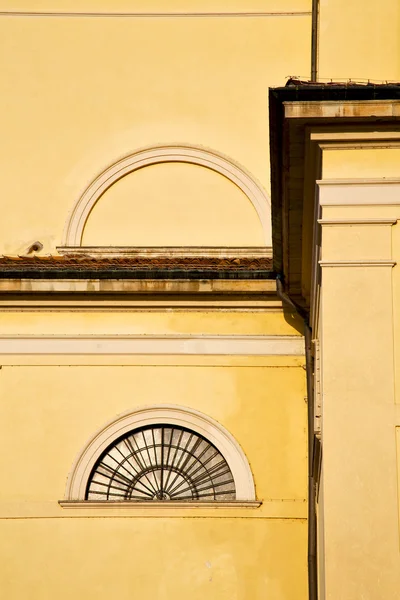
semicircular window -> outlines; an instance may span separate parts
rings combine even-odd
[[[232,473],[225,459],[216,447],[203,437],[192,430],[170,425],[153,425],[132,431],[112,443],[103,453],[97,461],[89,478],[86,493],[86,500],[131,501],[222,501],[233,500],[237,497]]]

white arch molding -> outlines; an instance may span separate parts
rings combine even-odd
[[[175,405],[159,405],[139,408],[119,416],[96,433],[85,446],[78,456],[69,475],[66,488],[65,501],[84,501],[87,483],[94,465],[101,454],[117,439],[123,435],[137,428],[150,425],[174,425],[191,429],[201,435],[214,444],[224,457],[230,467],[235,483],[237,501],[255,501],[255,490],[253,478],[249,463],[243,451],[238,443],[228,431],[218,422],[202,413],[189,408]]]
[[[262,226],[266,245],[270,245],[271,235],[270,210],[270,200],[267,194],[260,184],[242,167],[228,158],[207,149],[191,146],[170,145],[145,148],[121,159],[104,170],[87,188],[74,206],[65,226],[62,243],[63,247],[81,247],[84,228],[90,213],[99,199],[112,185],[125,176],[139,169],[156,164],[172,162],[188,163],[205,167],[214,171],[225,177],[237,186],[246,196],[252,204],[256,211]]]

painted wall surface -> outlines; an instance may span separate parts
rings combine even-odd
[[[54,356],[32,355],[4,357],[0,373],[2,426],[0,465],[4,483],[1,493],[0,580],[6,598],[131,598],[133,594],[145,599],[196,598],[252,600],[304,600],[306,596],[306,417],[304,357],[298,356],[196,356]],[[23,254],[32,242],[42,241],[45,253],[55,253],[72,207],[96,176],[121,158],[144,147],[177,144],[209,149],[240,166],[269,193],[268,87],[284,85],[286,76],[309,77],[311,62],[311,0],[170,0],[122,0],[35,0],[0,0],[0,117],[3,142],[0,146],[1,186],[0,254]],[[323,228],[322,259],[331,262],[360,260],[360,266],[324,266],[321,322],[324,467],[319,510],[322,572],[321,599],[395,600],[399,590],[398,452],[400,352],[400,277],[395,264],[400,258],[398,181],[399,149],[372,146],[324,151],[323,179],[379,179],[347,190],[330,187],[335,201],[324,205],[322,219],[347,221]],[[76,511],[59,506],[74,458],[93,433],[118,414],[138,405],[177,403],[203,412],[224,425],[243,447],[252,468],[261,508],[160,510]],[[83,245],[267,245],[257,214],[245,194],[227,178],[198,165],[169,163],[141,169],[114,184],[97,202],[84,229]],[[280,311],[168,311],[10,312],[0,314],[1,335],[247,335],[300,336],[299,320]],[[322,79],[400,80],[400,17],[398,0],[320,1],[318,74]]]
[[[321,586],[322,597],[331,600],[338,598],[396,599],[400,582],[398,476],[399,468],[396,434],[399,424],[399,378],[400,316],[399,305],[400,279],[398,263],[400,259],[400,239],[398,220],[400,216],[400,198],[398,150],[396,142],[380,144],[372,139],[362,148],[352,149],[348,146],[323,152],[323,183],[318,187],[322,214],[322,272],[320,324],[322,399],[323,478],[321,482],[319,510]]]
[[[133,590],[144,598],[195,597],[254,599],[270,598],[301,600],[306,599],[307,485],[305,379],[304,356],[190,356],[17,356],[2,357],[1,382],[1,420],[5,432],[1,435],[0,467],[9,485],[2,487],[0,509],[2,520],[0,580],[7,598],[18,599],[29,593],[31,598],[109,597],[113,595],[130,598]],[[142,508],[107,511],[90,508],[80,510],[63,508],[57,503],[64,498],[66,482],[76,456],[98,429],[115,416],[139,406],[177,404],[201,411],[225,426],[240,444],[249,461],[255,481],[257,498],[263,501],[259,508]],[[125,334],[174,333],[189,332],[300,336],[301,328],[292,316],[276,312],[166,313],[84,313],[11,312],[1,314],[2,330],[6,335],[79,334],[121,333],[124,322]]]
[[[96,204],[88,220],[83,233],[82,245],[89,246],[103,245],[112,246],[157,246],[201,246],[206,241],[209,246],[261,246],[265,244],[262,227],[256,211],[247,197],[234,183],[207,168],[195,165],[174,163],[165,163],[145,168],[124,177],[109,188]]]
[[[280,309],[266,311],[212,311],[205,309],[191,312],[159,310],[133,312],[127,311],[65,312],[38,312],[32,311],[0,313],[0,325],[2,334],[9,335],[26,334],[30,335],[49,334],[117,334],[209,334],[268,335],[275,336],[302,335],[303,324],[298,315],[286,310],[283,316]]]
[[[0,535],[10,540],[6,550],[1,552],[2,568],[7,576],[8,585],[2,589],[11,600],[26,597],[27,588],[31,597],[46,600],[54,598],[68,599],[72,595],[78,598],[108,598],[115,595],[126,600],[137,594],[144,598],[165,600],[190,597],[199,600],[205,596],[214,599],[251,598],[262,599],[267,595],[272,598],[306,598],[305,591],[300,581],[305,579],[303,562],[297,549],[303,546],[306,533],[305,523],[271,520],[219,518],[208,518],[164,518],[62,519],[3,522]],[[31,548],[32,539],[44,540],[40,547]],[[291,564],[287,570],[281,566],[288,563],[288,554]],[[259,576],[255,577],[255,563]]]
[[[21,11],[32,10],[31,2],[0,2],[0,18],[1,60],[0,107],[4,143],[0,149],[2,195],[13,208],[4,215],[0,224],[0,253],[23,253],[36,239],[44,243],[44,252],[53,252],[61,242],[64,225],[76,201],[99,173],[119,159],[142,148],[162,144],[184,144],[209,148],[241,165],[268,190],[269,184],[268,122],[268,86],[281,85],[290,74],[309,72],[310,25],[310,1],[259,2],[169,2],[167,14],[164,2],[35,2],[35,10],[48,13],[21,15]],[[108,197],[100,199],[98,216],[93,210],[93,224],[88,227],[85,243],[108,244],[118,239],[118,226],[126,220],[127,196],[134,195],[131,211],[134,229],[121,232],[119,243],[134,245],[180,245],[192,238],[196,244],[215,245],[217,236],[222,238],[218,245],[260,244],[260,234],[251,204],[227,181],[214,183],[206,170],[181,164],[183,188],[176,192],[175,164],[165,176],[168,181],[163,185],[163,166],[152,167],[161,173],[158,182],[146,174],[134,174]],[[110,211],[117,222],[111,233],[103,231]],[[211,205],[210,226],[204,227],[207,211]],[[181,232],[180,221],[186,225],[186,235]],[[187,203],[193,203],[192,215],[188,212]],[[247,233],[237,230],[244,222]],[[149,208],[142,205],[151,202],[152,220]],[[174,209],[168,211],[166,201]]]
[[[321,0],[319,4],[319,77],[326,80],[345,80],[362,81],[375,80],[379,82],[400,80],[400,7],[397,0],[384,0],[378,3],[374,0],[353,0],[349,3],[345,0]]]

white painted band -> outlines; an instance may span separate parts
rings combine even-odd
[[[392,267],[396,266],[396,261],[389,260],[369,259],[365,260],[352,260],[326,261],[322,260],[318,262],[321,267]]]
[[[70,17],[103,18],[109,17],[114,18],[244,18],[249,17],[253,18],[268,17],[284,17],[311,16],[311,11],[267,11],[257,12],[253,11],[201,12],[185,12],[179,11],[175,12],[171,11],[165,12],[116,12],[104,11],[100,12],[76,11],[61,12],[49,11],[0,11],[0,17],[57,17],[66,18]]]
[[[281,355],[304,355],[304,340],[302,336],[224,335],[217,336],[207,335],[128,335],[124,336],[112,335],[80,335],[72,336],[64,335],[44,336],[26,335],[1,335],[0,340],[0,355],[140,355],[231,355],[254,356]]]
[[[388,218],[384,219],[335,219],[337,220],[329,219],[318,219],[317,221],[320,225],[325,226],[346,226],[369,225],[387,225],[391,226],[397,223],[397,218]]]
[[[368,180],[344,180],[317,181],[319,192],[319,202],[321,206],[343,206],[382,205],[400,205],[400,179],[387,180],[383,179],[379,180],[374,179]]]

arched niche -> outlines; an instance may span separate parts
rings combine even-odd
[[[211,442],[223,456],[228,464],[234,479],[236,491],[236,500],[241,501],[255,501],[255,490],[253,478],[249,463],[241,447],[231,434],[219,423],[205,414],[185,407],[173,405],[160,405],[139,408],[119,416],[97,432],[82,449],[75,462],[68,478],[65,496],[65,501],[84,501],[88,481],[94,465],[103,452],[116,440],[125,434],[138,428],[153,425],[175,425],[179,427],[187,428],[199,434]]]
[[[102,197],[106,201],[108,195],[112,202],[114,191],[127,182],[138,170],[143,171],[138,176],[142,177],[145,168],[159,165],[176,164],[196,165],[201,168],[202,173],[208,170],[212,172],[212,177],[217,175],[229,185],[236,188],[236,194],[240,193],[243,197],[243,201],[251,207],[250,217],[256,219],[260,229],[260,234],[253,237],[259,239],[252,243],[228,243],[233,246],[248,245],[271,245],[270,208],[269,197],[257,181],[244,169],[229,159],[213,152],[204,149],[186,146],[159,146],[161,147],[143,149],[120,160],[109,167],[98,176],[88,187],[76,203],[67,222],[64,233],[63,246],[69,248],[84,246],[137,245],[225,245],[221,243],[217,244],[188,243],[163,243],[159,244],[149,243],[110,243],[106,240],[102,243],[94,243],[88,234],[89,243],[85,239],[85,227],[88,223],[88,218],[98,202]]]

